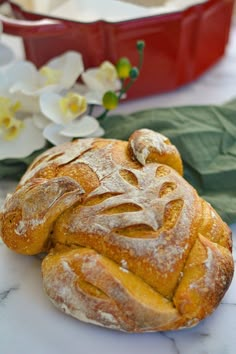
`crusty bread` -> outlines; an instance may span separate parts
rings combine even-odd
[[[22,178],[17,189],[13,195],[8,197],[0,216],[1,223],[0,230],[2,237],[7,246],[16,252],[29,255],[45,252],[49,252],[42,262],[42,272],[45,291],[56,306],[63,311],[81,320],[116,329],[131,332],[142,332],[175,329],[193,326],[212,312],[220,302],[232,279],[233,271],[233,260],[231,252],[231,231],[209,204],[200,198],[195,190],[182,177],[183,168],[180,154],[167,138],[146,128],[133,133],[128,142],[115,140],[97,139],[78,140],[50,149],[37,158]]]

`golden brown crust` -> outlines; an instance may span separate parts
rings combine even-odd
[[[45,258],[42,267],[45,289],[52,301],[62,310],[77,318],[116,329],[135,332],[159,330],[166,327],[170,324],[174,323],[180,319],[178,312],[171,303],[156,292],[142,280],[134,274],[121,267],[116,263],[90,249],[82,248],[60,253],[56,253]]]
[[[9,198],[5,202],[1,224],[2,239],[8,247],[19,253],[31,255],[46,251],[49,247],[49,237],[55,221],[63,211],[67,209],[72,205],[81,200],[81,196],[84,192],[75,181],[68,177],[59,177],[49,180],[41,178],[33,178],[20,188]]]
[[[163,164],[170,166],[174,169],[181,175],[183,175],[183,166],[181,157],[176,147],[172,145],[169,139],[163,135],[159,133],[153,132],[147,129],[136,130],[130,137],[129,140],[129,145],[132,152],[137,160],[143,165],[147,164],[145,163],[155,162]]]
[[[234,265],[231,253],[229,250],[217,244],[210,241],[200,234],[199,235],[190,254],[183,270],[183,276],[174,296],[173,300],[176,307],[180,313],[190,320],[194,318],[200,320],[206,317],[214,310],[221,300],[225,292],[225,288],[229,287],[231,280],[231,273]]]
[[[0,214],[0,228],[3,239],[7,246],[19,253],[32,254],[51,250],[42,263],[42,271],[45,290],[53,302],[62,310],[82,320],[125,331],[138,332],[174,329],[195,325],[213,311],[221,300],[231,281],[233,272],[231,231],[209,204],[202,200],[195,191],[182,177],[182,162],[178,151],[164,136],[146,129],[133,132],[128,142],[114,140],[96,139],[78,140],[49,150],[37,158],[23,177],[15,193],[6,200],[3,210]]]

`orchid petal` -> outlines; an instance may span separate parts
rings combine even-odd
[[[24,62],[19,62],[21,63],[16,63],[14,67],[9,68],[8,78],[9,77],[11,82],[14,82],[10,86],[10,92],[13,93],[20,92],[27,96],[38,96],[43,93],[51,92],[55,91],[59,91],[63,88],[60,86],[55,84],[51,85],[42,86],[42,79],[39,73],[36,68],[32,63]],[[10,78],[13,77],[13,80]],[[15,76],[15,81],[14,79]]]
[[[116,91],[120,89],[121,88],[121,84],[119,80],[106,81],[102,81],[98,79],[98,75],[99,69],[95,68],[92,68],[87,70],[82,74],[82,78],[84,82],[88,87],[91,91],[97,91],[103,94],[107,91],[112,90]]]
[[[25,157],[29,155],[36,150],[43,148],[45,144],[45,140],[40,130],[36,127],[31,118],[24,119],[24,127],[18,137],[13,140],[15,141],[7,141],[0,139],[0,160],[4,159],[13,158],[21,158]]]
[[[35,125],[38,129],[42,130],[44,129],[51,123],[49,119],[48,119],[43,115],[39,113],[38,114],[34,114],[32,118]]]
[[[23,93],[19,92],[13,95],[13,93],[10,97],[20,102],[21,106],[21,111],[24,112],[31,113],[31,114],[40,112],[39,102],[39,98],[36,96],[29,97],[28,95],[24,95]]]
[[[30,113],[39,111],[39,105],[37,97],[31,97],[29,100],[29,96],[24,94],[16,88],[17,82],[23,82],[24,78],[25,71],[28,71],[28,63],[25,65],[20,65],[20,71],[17,69],[18,65],[13,64],[8,67],[4,71],[0,71],[0,96],[7,97],[15,101],[20,101],[22,108],[21,110],[25,112],[30,112]],[[14,91],[17,90],[17,92]]]
[[[81,54],[72,51],[64,54],[48,62],[48,67],[59,72],[59,77],[58,82],[51,84],[45,84],[45,80],[35,66],[31,62],[23,61],[16,62],[9,66],[7,68],[4,74],[0,72],[0,76],[3,76],[3,80],[0,80],[0,91],[8,91],[13,94],[18,92],[28,96],[38,96],[43,93],[58,92],[64,89],[70,88],[76,81],[78,77],[84,70]]]
[[[59,85],[67,89],[73,86],[78,78],[82,73],[84,71],[84,67],[81,54],[77,52],[73,51],[69,51],[49,61],[46,65],[56,70],[57,70],[61,71],[62,75]]]
[[[98,71],[99,70],[95,68],[91,68],[91,69],[86,70],[82,75],[83,82],[87,85],[90,90],[98,91],[100,92],[104,92],[104,85],[97,79],[96,75]]]
[[[50,142],[54,145],[58,145],[71,141],[71,137],[68,137],[60,135],[60,131],[62,130],[63,126],[58,124],[52,123],[45,128],[43,132],[43,136]]]
[[[0,70],[0,94],[1,96],[5,96],[9,97],[10,96],[9,89],[9,81],[5,73],[5,70],[3,71]]]
[[[88,93],[89,91],[88,87],[84,84],[79,83],[75,83],[73,87],[73,91],[80,94],[80,95],[84,95]]]
[[[55,93],[50,93],[46,94],[42,94],[39,101],[41,112],[48,118],[52,121],[57,124],[64,124],[64,118],[62,113],[60,109],[59,100],[60,102],[61,97],[59,94]]]
[[[83,117],[70,123],[60,131],[60,134],[64,136],[73,137],[85,137],[94,133],[99,128],[99,124],[97,120],[93,117],[89,116],[83,116]]]
[[[39,86],[31,89],[30,86],[24,88],[22,91],[24,94],[32,97],[33,96],[41,96],[39,95],[46,93],[59,92],[64,88],[59,85],[58,85],[52,84],[54,85],[48,85],[41,87]]]
[[[20,61],[14,63],[7,68],[6,72],[6,76],[8,80],[8,86],[11,94],[20,91],[24,92],[25,93],[30,93],[35,90],[36,90],[38,83],[38,73],[36,68],[31,62],[25,61]]]
[[[91,91],[87,86],[83,84],[78,83],[73,86],[73,90],[81,95],[85,96],[88,104],[98,105],[102,105],[102,103],[103,93],[96,91]]]
[[[88,103],[89,104],[98,105],[102,105],[103,93],[96,91],[90,91],[86,93],[85,96]]]
[[[14,58],[14,54],[12,50],[3,44],[0,44],[0,66],[5,66],[9,64],[13,59]]]
[[[105,130],[100,126],[99,127],[95,132],[90,135],[86,136],[89,137],[100,137],[104,135],[105,134]]]

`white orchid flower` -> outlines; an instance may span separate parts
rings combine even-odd
[[[1,43],[0,44],[0,70],[3,66],[4,67],[10,63],[14,57],[14,54],[12,50],[8,47]],[[2,32],[3,31],[3,27],[1,21],[0,24],[0,37]]]
[[[49,124],[43,129],[43,134],[46,139],[53,144],[56,145],[66,142],[78,137],[96,137],[104,135],[104,131],[100,126],[97,120],[93,117],[86,114],[87,108],[87,101],[85,97],[73,92],[69,92],[64,96],[57,93],[45,93],[40,96],[40,109],[44,116],[48,118]],[[36,125],[38,120],[42,124],[41,117],[35,117]]]
[[[32,62],[24,61],[16,62],[8,68],[5,74],[5,84],[11,94],[20,93],[27,96],[38,96],[44,92],[50,92],[54,91],[58,92],[64,89],[68,89],[73,86],[77,79],[84,70],[82,58],[80,54],[73,51],[69,51],[62,55],[51,60],[44,66],[38,70]]]
[[[0,160],[4,159],[15,158],[20,158],[25,157],[29,155],[34,151],[42,148],[45,144],[45,139],[42,134],[40,130],[35,126],[31,118],[22,119],[16,116],[20,109],[20,102],[13,102],[10,98],[6,97],[0,96]]]
[[[87,87],[88,91],[85,95],[90,102],[94,104],[101,104],[103,96],[107,91],[118,91],[121,87],[121,83],[118,77],[117,71],[115,67],[112,63],[108,61],[104,61],[98,68],[93,68],[89,69],[82,73],[82,77],[83,81]]]
[[[34,71],[34,65],[26,61],[20,62],[15,62],[9,66],[3,71],[0,71],[0,95],[3,96],[11,98],[9,99],[20,101],[23,112],[30,112],[30,113],[39,111],[38,97],[34,96],[30,97],[26,95],[21,92],[12,92],[12,88],[13,88],[16,82],[20,82],[27,79],[29,76],[33,77]]]
[[[97,119],[87,114],[88,104],[101,104],[104,93],[110,90],[117,91],[122,87],[118,78],[116,68],[108,61],[102,63],[100,67],[87,70],[83,74],[84,68],[82,58],[79,53],[70,51],[51,60],[38,70],[33,63],[26,61],[13,62],[0,71],[0,160],[10,158],[21,158],[29,155],[34,151],[43,148],[47,139],[54,145],[70,141],[74,138],[95,137],[103,136],[104,132]],[[81,74],[85,85],[79,85],[75,82]],[[77,87],[77,92],[70,92],[71,89]]]
[[[7,68],[4,72],[0,72],[0,94],[10,97],[16,97],[21,101],[24,111],[34,113],[38,113],[40,109],[38,101],[39,95],[44,92],[59,92],[65,89],[69,89],[76,81],[84,69],[82,58],[80,54],[76,52],[70,51],[62,55],[51,60],[44,66],[38,70],[33,63],[26,61],[15,62]]]

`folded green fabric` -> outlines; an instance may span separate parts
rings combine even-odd
[[[236,107],[229,105],[222,106],[202,106],[154,109],[136,113],[126,116],[119,115],[105,118],[102,124],[106,132],[106,137],[126,140],[134,130],[142,128],[148,128],[162,133],[168,137],[176,145],[180,152],[184,162],[185,172],[185,177],[198,191],[206,200],[210,202],[226,222],[231,223],[236,222]]]
[[[230,224],[236,222],[236,101],[232,101],[222,106],[201,106],[154,109],[148,110],[127,115],[110,115],[104,118],[101,124],[104,128],[106,132],[105,137],[118,139],[127,140],[134,130],[144,128],[148,128],[160,132],[168,137],[178,148],[184,161],[185,177],[198,191],[202,197],[211,203],[225,221]],[[0,178],[6,177],[17,178],[23,173],[27,166],[34,158],[37,152],[26,158],[19,160],[8,160],[0,161]]]
[[[46,144],[45,148],[39,150],[34,152],[30,155],[24,158],[16,159],[10,159],[0,160],[0,180],[4,178],[7,178],[13,180],[19,180],[28,167],[33,161],[36,157],[47,149],[53,145],[47,144]]]

